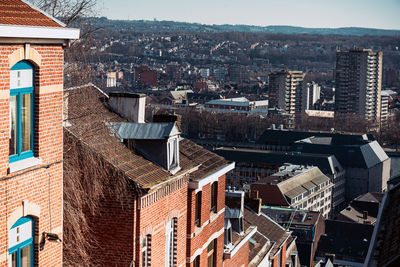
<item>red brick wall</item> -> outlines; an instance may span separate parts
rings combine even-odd
[[[174,217],[178,217],[177,224],[177,265],[179,266],[186,263],[186,255],[187,211],[187,199],[188,185],[186,185],[167,196],[157,201],[153,204],[145,208],[138,211],[138,218],[139,218],[137,227],[136,244],[137,257],[140,258],[137,264],[141,263],[141,254],[139,257],[141,245],[140,240],[147,234],[151,234],[151,266],[164,266],[165,258],[165,235],[167,222]]]
[[[285,206],[289,206],[289,205],[286,199],[282,194],[278,187],[279,186],[274,185],[262,184],[252,184],[251,186],[251,190],[254,191],[258,191],[260,196],[258,197],[262,199],[262,205],[274,205]]]
[[[281,257],[281,266],[279,267],[285,267],[286,265],[286,244],[287,246],[286,241],[282,246],[280,254],[276,255],[273,260],[273,267],[278,267],[278,259],[279,261],[278,257]]]
[[[286,265],[286,249],[287,243],[285,242],[282,247],[281,254],[282,256],[281,267],[285,267]]]
[[[224,266],[227,267],[235,267],[248,266],[249,260],[249,241],[247,241],[233,256],[233,257],[224,261]]]
[[[189,201],[188,203],[189,207],[188,212],[188,236],[192,236],[188,239],[187,252],[187,256],[189,259],[195,255],[196,251],[203,248],[213,234],[224,228],[224,212],[222,212],[225,207],[225,175],[218,178],[217,208],[217,213],[210,212],[211,200],[211,184],[207,184],[202,187],[201,218],[201,222],[202,230],[200,231],[199,227],[194,227],[195,215],[195,190],[190,190],[188,196]],[[218,266],[222,266],[223,248],[223,232],[218,238],[217,244],[218,254]],[[207,261],[207,248],[206,246],[201,255],[201,261]],[[193,262],[188,261],[188,266],[192,266]]]
[[[108,195],[100,202],[101,204],[98,208],[99,214],[93,217],[89,224],[98,245],[91,250],[89,255],[93,258],[93,262],[98,264],[101,266],[129,266],[134,258],[134,206],[133,191],[132,194],[132,199],[126,199],[122,206],[120,201],[116,200],[115,196]]]
[[[35,155],[42,159],[43,164],[35,167],[42,167],[47,164],[56,163],[48,168],[40,168],[26,172],[28,169],[7,175],[9,144],[9,105],[10,69],[9,56],[15,51],[24,47],[23,45],[0,45],[0,179],[11,178],[5,181],[0,181],[0,267],[8,266],[8,225],[13,219],[22,217],[22,201],[28,201],[40,207],[40,212],[35,218],[39,237],[44,231],[58,233],[62,239],[62,162],[61,164],[63,150],[62,143],[62,90],[51,90],[52,86],[62,89],[63,79],[63,50],[61,45],[31,45],[31,50],[35,50],[41,60],[39,66],[33,62],[36,67],[35,83],[36,88],[50,85],[50,90],[35,94]],[[36,251],[39,266],[62,266],[62,243],[53,243],[47,242],[41,251]],[[36,242],[41,241],[37,237]]]

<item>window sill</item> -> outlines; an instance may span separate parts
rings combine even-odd
[[[8,173],[11,173],[9,174],[16,172],[42,164],[42,159],[40,158],[30,157],[32,158],[29,158],[21,160],[15,162],[9,163],[9,166]]]

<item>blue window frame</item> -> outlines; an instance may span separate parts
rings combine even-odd
[[[34,267],[34,246],[33,241],[34,225],[34,221],[29,217],[23,217],[16,222],[11,228],[9,232],[9,267]]]
[[[35,70],[32,64],[27,61],[21,61],[13,66],[10,71],[10,114],[9,163],[35,156],[34,155],[33,151],[34,139],[34,76]]]

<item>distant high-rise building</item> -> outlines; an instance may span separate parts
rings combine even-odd
[[[269,75],[269,87],[270,107],[277,107],[282,109],[291,114],[301,113],[304,108],[304,105],[302,105],[303,99],[303,81],[305,74],[301,71],[294,71],[282,70],[280,71],[274,72]]]
[[[241,83],[248,80],[248,74],[246,70],[246,69],[239,65],[234,65],[230,67],[228,71],[230,81],[237,83]]]
[[[381,93],[381,113],[380,117],[381,127],[383,126],[387,126],[387,124],[389,116],[389,99],[390,95],[388,90],[383,90]]]
[[[302,109],[314,109],[314,105],[320,98],[321,88],[317,83],[313,82],[309,83],[307,83],[307,89],[305,94],[304,95],[305,99],[304,103],[305,107]]]
[[[180,82],[182,74],[181,69],[179,64],[175,62],[171,62],[166,65],[166,73],[169,80],[169,81]]]
[[[355,114],[364,117],[368,120],[374,120],[379,121],[380,117],[382,70],[382,52],[374,52],[369,49],[353,49],[348,51],[337,51],[336,56],[336,79],[335,110],[336,113],[346,113]]]
[[[107,75],[107,82],[106,87],[116,87],[117,77],[117,73],[115,72],[108,72]]]
[[[226,72],[227,74],[226,68],[222,67],[218,67],[213,70],[213,76],[214,76],[216,80],[220,82],[225,80]]]
[[[200,71],[200,76],[203,78],[208,79],[208,78],[210,75],[210,69],[208,68],[201,68]]]

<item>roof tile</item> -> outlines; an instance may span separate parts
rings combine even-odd
[[[63,27],[60,24],[50,17],[39,11],[33,8],[27,4],[19,0],[2,0],[0,3],[0,24],[13,25],[37,26],[50,27]]]

